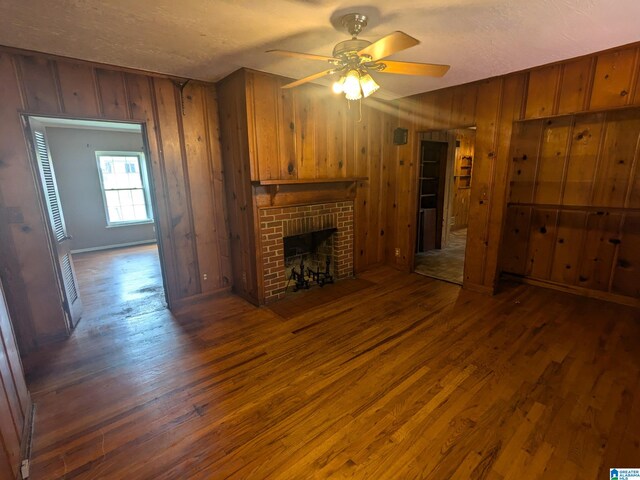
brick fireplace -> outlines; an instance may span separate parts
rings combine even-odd
[[[333,252],[333,271],[336,279],[351,277],[353,273],[354,207],[353,201],[342,201],[338,202],[329,202],[306,205],[289,206],[259,209],[260,245],[262,260],[264,299],[267,304],[284,297],[289,274],[285,267],[284,250],[284,237],[288,237],[335,228],[331,241]]]

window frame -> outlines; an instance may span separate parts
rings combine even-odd
[[[96,163],[103,203],[106,224],[106,228],[137,225],[150,224],[154,223],[154,213],[152,208],[149,188],[148,173],[146,158],[144,152],[138,151],[119,151],[95,151]],[[118,221],[114,222],[110,221],[106,192],[101,165],[100,164],[100,158],[105,156],[118,157],[137,157],[140,170],[139,174],[141,181],[143,194],[148,218],[144,220]]]

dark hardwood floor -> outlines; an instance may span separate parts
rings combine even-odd
[[[29,384],[37,405],[31,479],[96,479],[351,478],[366,479],[461,478],[517,479],[540,478],[585,479],[608,478],[608,468],[640,466],[640,317],[634,309],[529,286],[508,286],[494,298],[461,290],[458,286],[382,267],[360,276],[374,285],[286,320],[265,307],[259,309],[232,295],[190,307],[176,316],[160,307],[157,288],[134,308],[127,294],[114,293],[110,301],[86,301],[88,311],[71,340],[40,353],[41,366],[30,375]],[[124,282],[113,290],[133,291]],[[138,277],[133,290],[146,288]]]

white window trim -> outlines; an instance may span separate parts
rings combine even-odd
[[[100,187],[102,195],[105,216],[106,228],[122,227],[127,226],[149,224],[154,223],[154,214],[151,206],[148,177],[148,173],[146,159],[144,153],[139,151],[95,151],[96,162],[99,178]],[[138,161],[140,168],[140,175],[142,184],[142,188],[146,207],[149,218],[143,220],[129,221],[111,222],[109,219],[108,209],[100,160],[100,156],[134,156],[138,157]]]

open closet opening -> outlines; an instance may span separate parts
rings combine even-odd
[[[420,133],[420,144],[418,182],[418,212],[414,272],[462,285],[464,273],[464,267],[469,211],[469,196],[472,179],[475,139],[475,127],[442,131],[426,132]]]

